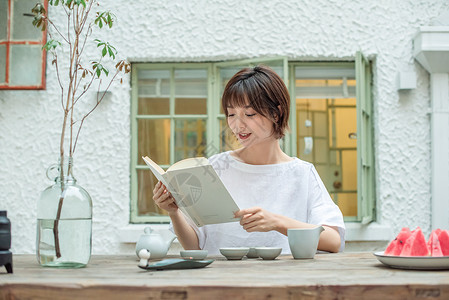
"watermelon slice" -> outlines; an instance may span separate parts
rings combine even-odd
[[[438,233],[438,237],[443,255],[444,256],[449,256],[449,231],[447,230],[441,230],[439,234]]]
[[[398,247],[398,240],[396,237],[395,239],[391,241],[384,252],[384,255],[390,255],[395,256],[400,254],[400,251],[397,251]]]
[[[384,256],[385,255],[399,256],[405,244],[407,239],[411,236],[411,232],[409,228],[407,227],[403,227],[402,229],[395,239],[391,242],[390,243],[387,248],[384,252]]]
[[[426,242],[425,238],[420,227],[417,227],[414,231],[413,229],[411,236],[407,239],[403,248],[400,254],[400,256],[427,256],[429,255],[429,251]]]
[[[427,246],[429,250],[431,256],[443,256],[442,250],[440,244],[438,237],[437,231],[435,230],[433,231],[432,231],[429,237],[429,239],[427,243]]]

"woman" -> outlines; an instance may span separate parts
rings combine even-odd
[[[225,152],[212,156],[209,160],[239,207],[244,208],[234,214],[241,222],[207,225],[199,228],[181,213],[170,194],[160,182],[155,186],[153,199],[160,208],[166,210],[171,219],[171,223],[181,245],[186,249],[206,249],[211,254],[217,254],[220,247],[254,246],[283,247],[283,254],[290,253],[286,231],[290,228],[311,228],[321,225],[326,229],[321,233],[318,246],[319,250],[334,252],[343,251],[345,229],[341,211],[333,202],[313,165],[294,157],[290,157],[282,151],[279,142],[288,128],[290,101],[287,88],[281,78],[271,69],[265,66],[257,66],[253,68],[245,68],[234,75],[225,87],[222,98],[222,108],[226,115],[228,125],[242,146],[237,150]]]

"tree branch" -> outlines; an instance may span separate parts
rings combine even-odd
[[[106,88],[102,95],[100,99],[97,98],[97,102],[95,106],[87,113],[84,116],[81,121],[76,137],[74,145],[74,150],[72,151],[75,151],[76,146],[81,129],[85,119],[95,110],[102,101],[104,98],[112,83],[116,77],[120,72],[121,71],[117,70],[113,77]],[[98,88],[97,95],[98,93],[100,88],[101,82],[98,87]]]
[[[52,21],[48,18],[46,18],[48,24],[49,22],[51,26],[52,24],[52,26],[63,40],[68,43],[68,42],[67,38],[63,35]],[[50,36],[50,33],[49,34]]]

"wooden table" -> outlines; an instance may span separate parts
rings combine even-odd
[[[420,271],[393,269],[380,264],[372,253],[340,253],[336,254],[318,254],[312,260],[295,260],[290,256],[282,256],[272,262],[259,259],[246,259],[239,261],[228,261],[221,257],[212,257],[217,260],[207,267],[200,269],[153,271],[143,270],[137,267],[138,262],[136,256],[93,256],[87,267],[80,269],[57,269],[40,267],[33,255],[14,255],[14,274],[7,274],[3,266],[0,275],[0,299],[130,299],[359,299],[433,299],[449,299],[449,271]]]

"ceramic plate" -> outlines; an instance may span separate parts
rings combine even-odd
[[[375,252],[374,254],[380,262],[390,267],[395,268],[406,269],[429,270],[440,270],[449,269],[449,256],[437,257],[424,256],[422,257],[414,257],[394,256],[384,255],[384,251],[380,252]]]

